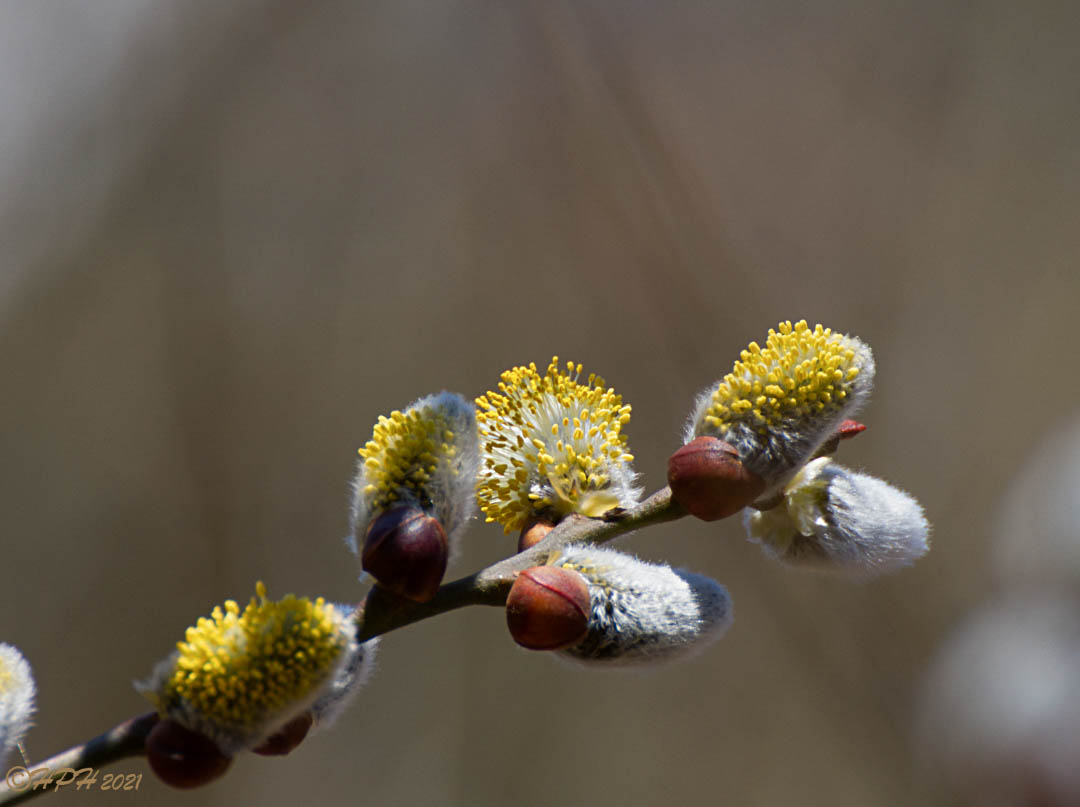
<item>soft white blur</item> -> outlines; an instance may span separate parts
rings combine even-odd
[[[1080,589],[1080,410],[1072,416],[1051,423],[1028,457],[1019,465],[1016,477],[1003,500],[995,530],[994,569],[1000,581],[1007,586],[1029,585],[1039,587],[1052,582]]]
[[[1080,513],[1077,503],[1080,492],[1080,418],[1074,416],[1054,424],[1018,469],[1000,508],[994,556],[1000,588],[949,632],[929,669],[924,685],[916,739],[924,768],[948,783],[955,794],[969,804],[1009,807],[1069,807],[1080,803],[1080,618]]]
[[[926,768],[942,778],[965,804],[996,807],[1067,807],[1080,803],[1080,700],[1075,696],[1080,679],[1080,597],[1065,591],[1038,592],[1025,590],[1010,592],[981,607],[951,634],[928,674],[921,724],[917,733],[918,749]]]

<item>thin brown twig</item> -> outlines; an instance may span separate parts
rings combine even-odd
[[[364,641],[418,621],[469,605],[503,606],[510,588],[519,572],[531,567],[544,564],[563,546],[578,543],[600,544],[643,527],[680,518],[686,513],[671,497],[670,489],[665,487],[634,508],[599,519],[572,515],[563,520],[541,541],[531,548],[494,564],[472,575],[443,585],[432,600],[422,603],[407,600],[376,586],[369,593],[357,614],[357,639]]]
[[[25,767],[17,765],[7,769],[4,783],[0,787],[0,804],[16,804],[47,792],[55,792],[66,787],[75,786],[88,775],[93,776],[100,766],[143,754],[146,737],[159,718],[155,711],[128,719],[93,739],[55,755],[41,762]]]

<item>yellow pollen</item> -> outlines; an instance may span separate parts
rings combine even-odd
[[[597,496],[610,485],[610,467],[629,462],[623,426],[630,420],[630,408],[601,378],[590,373],[585,384],[580,381],[583,366],[570,361],[561,366],[555,356],[542,376],[534,364],[515,367],[503,373],[497,390],[476,398],[477,422],[483,455],[489,459],[482,464],[477,489],[477,503],[489,521],[499,521],[507,533],[520,528],[535,514],[552,509],[559,515],[589,510],[588,516],[618,504],[616,495]],[[497,469],[509,463],[519,466],[510,484]],[[533,455],[509,448],[516,443],[519,447],[526,443],[538,453]],[[537,487],[549,492],[537,494]],[[518,456],[527,462],[515,462]]]
[[[372,437],[358,453],[364,462],[368,484],[363,491],[374,495],[372,510],[379,510],[400,499],[403,491],[408,491],[422,503],[429,498],[426,487],[440,462],[456,455],[450,421],[434,407],[427,406],[405,412],[393,411],[389,417],[380,416],[374,428]]]
[[[818,415],[847,397],[861,369],[855,352],[847,338],[819,324],[811,330],[804,319],[794,325],[789,321],[780,323],[777,330],[770,329],[764,348],[753,342],[741,354],[732,371],[724,377],[713,394],[711,404],[705,414],[705,423],[723,434],[734,424],[741,422],[756,430],[766,431],[786,420]]]
[[[179,706],[226,732],[247,734],[296,701],[305,698],[326,679],[347,643],[347,624],[333,607],[320,598],[314,601],[289,595],[276,603],[266,599],[266,587],[259,581],[254,596],[242,612],[236,602],[228,601],[186,631],[185,640],[179,643],[175,667],[156,699],[162,715]]]

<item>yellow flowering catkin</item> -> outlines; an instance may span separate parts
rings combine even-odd
[[[686,441],[702,435],[714,436],[733,444],[746,466],[771,483],[796,469],[865,401],[871,388],[875,369],[871,349],[858,339],[835,332],[819,324],[811,329],[805,321],[785,321],[769,331],[764,348],[753,341],[740,355],[731,372],[700,396],[687,430]]]
[[[475,511],[475,483],[478,458],[478,443],[474,405],[456,393],[443,392],[419,399],[406,408],[378,418],[369,441],[358,451],[361,459],[354,484],[350,546],[355,552],[361,546],[370,523],[383,512],[404,505],[419,507],[439,521],[452,544]]]
[[[267,600],[265,585],[257,583],[256,594],[243,610],[231,599],[187,630],[175,653],[141,689],[157,706],[161,715],[174,717],[185,726],[213,738],[226,754],[253,744],[264,735],[267,728],[306,707],[320,694],[320,687],[333,676],[345,653],[353,644],[347,617],[321,598],[314,600],[289,595],[278,601]]]
[[[815,418],[828,410],[841,408],[861,370],[855,346],[846,338],[818,325],[812,331],[804,320],[793,326],[789,321],[781,323],[778,330],[770,329],[764,350],[754,341],[742,352],[731,373],[726,375],[713,393],[705,422],[723,434],[736,422],[747,422],[764,435],[770,427],[781,426],[787,418]]]
[[[556,520],[572,512],[595,517],[616,506],[627,507],[635,503],[640,492],[633,487],[635,477],[622,428],[629,422],[631,408],[594,373],[581,383],[582,365],[568,361],[562,370],[555,356],[542,376],[534,365],[515,367],[503,373],[496,392],[490,391],[476,399],[478,428],[482,452],[476,500],[489,521],[501,522],[506,532],[521,528],[534,515],[548,515]]]
[[[440,461],[452,461],[457,449],[454,442],[455,435],[450,423],[439,411],[428,408],[391,412],[390,416],[380,416],[374,428],[372,438],[358,453],[364,462],[366,481],[361,493],[373,497],[372,508],[385,509],[409,493],[421,502],[430,498],[427,488],[433,477]]]

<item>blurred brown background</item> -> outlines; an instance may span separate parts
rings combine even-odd
[[[737,524],[676,523],[632,537],[624,547],[720,578],[734,595],[735,628],[698,660],[647,674],[589,673],[515,647],[496,608],[457,611],[386,638],[377,677],[335,728],[281,761],[244,755],[225,779],[193,795],[169,790],[148,776],[134,800],[164,805],[268,803],[489,805],[711,803],[738,805],[944,805],[951,802],[911,761],[911,714],[921,672],[948,628],[994,586],[986,564],[997,502],[1032,441],[1076,406],[1080,226],[1080,9],[1066,2],[578,3],[106,0],[84,5],[51,0],[0,4],[0,503],[5,519],[0,567],[0,639],[19,645],[36,670],[40,712],[28,749],[40,759],[147,707],[131,688],[215,602],[249,596],[254,585],[348,601],[362,592],[344,545],[348,478],[376,416],[439,388],[479,395],[511,364],[571,357],[604,376],[634,408],[629,441],[650,489],[659,486],[693,396],[781,319],[807,318],[862,337],[875,349],[879,372],[866,435],[843,447],[842,458],[914,493],[934,524],[933,551],[913,569],[866,586],[787,570],[766,560]],[[475,524],[454,577],[510,552],[499,528]],[[83,792],[68,801],[112,805],[125,796]],[[147,771],[137,759],[114,770]]]

